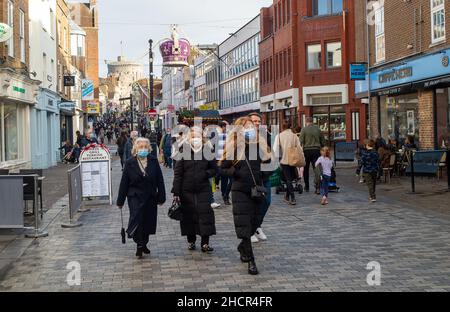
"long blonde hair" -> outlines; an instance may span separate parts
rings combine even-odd
[[[243,144],[247,144],[245,137],[240,131],[248,122],[252,123],[251,118],[247,117],[240,117],[234,122],[234,126],[231,131],[227,135],[226,141],[223,154],[219,164],[220,165],[232,155],[234,156],[233,165],[235,165],[240,161],[244,159],[245,152],[245,148],[239,148],[239,146],[246,146]],[[262,156],[263,161],[270,159],[270,151],[268,146],[266,140],[258,135],[257,138],[257,143],[259,143],[260,150],[264,152]],[[236,155],[238,151],[240,151],[240,155]]]

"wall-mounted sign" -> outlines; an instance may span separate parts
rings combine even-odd
[[[94,85],[92,80],[87,79],[83,79],[82,82],[82,100],[85,101],[89,101],[94,100]]]
[[[86,102],[85,112],[88,114],[99,114],[100,112],[100,106],[99,102],[95,101],[91,101],[87,103]]]
[[[350,79],[353,80],[365,80],[366,78],[366,70],[367,64],[365,63],[353,63],[351,64],[350,65]]]
[[[442,57],[442,64],[444,67],[448,67],[449,65],[449,56],[446,55]]]
[[[73,110],[75,107],[76,106],[74,102],[63,102],[59,104],[59,108],[62,109],[69,110]]]
[[[13,91],[18,92],[24,94],[26,93],[26,90],[23,88],[15,86],[13,86]]]
[[[65,88],[66,87],[74,87],[75,85],[75,76],[67,75],[68,76],[64,76],[63,80]]]
[[[2,23],[0,23],[0,42],[4,42],[8,40],[12,37],[13,31],[13,30],[9,25]]]
[[[382,83],[387,83],[408,78],[413,76],[413,67],[405,67],[398,69],[394,69],[379,75],[378,78],[379,83],[384,84]]]

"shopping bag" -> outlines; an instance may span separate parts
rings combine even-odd
[[[279,167],[278,169],[274,171],[274,172],[270,177],[269,179],[271,184],[271,187],[277,187],[281,186],[281,170]]]

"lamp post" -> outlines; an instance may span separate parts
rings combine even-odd
[[[152,47],[153,41],[151,38],[149,41],[149,91],[150,97],[149,108],[152,109],[154,108],[154,86],[153,67],[153,51]]]

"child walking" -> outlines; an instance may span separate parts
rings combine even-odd
[[[333,163],[330,157],[330,151],[328,147],[323,147],[320,152],[321,155],[316,162],[315,165],[317,167],[320,165],[322,168],[322,172],[320,186],[320,193],[322,197],[321,202],[322,205],[328,205],[328,201],[329,185],[331,179],[332,173]]]
[[[379,172],[380,166],[380,162],[378,153],[375,149],[375,140],[366,140],[365,144],[366,146],[366,150],[363,150],[361,154],[361,162],[358,168],[358,174],[362,169],[364,178],[368,187],[369,193],[369,201],[373,203],[376,202],[376,187],[377,177]]]

